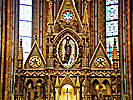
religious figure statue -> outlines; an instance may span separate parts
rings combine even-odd
[[[65,50],[64,54],[65,52],[64,59],[63,63],[68,63],[70,59],[71,53],[71,44],[69,42],[69,37],[67,37],[65,45]]]

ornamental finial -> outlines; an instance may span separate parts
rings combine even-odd
[[[84,11],[83,24],[86,24],[87,26],[88,22],[88,18],[87,9],[87,3],[86,0],[84,4],[85,6]]]
[[[18,54],[18,60],[23,60],[23,53],[22,42],[22,38],[20,41],[20,46]]]
[[[116,43],[116,39],[114,37],[114,41],[113,54],[112,56],[113,60],[112,58],[113,62],[113,68],[117,69],[118,67],[118,62],[119,60],[117,54],[117,50]]]
[[[34,40],[37,41],[37,33],[35,33],[34,36]]]
[[[114,42],[113,53],[112,58],[114,59],[118,59],[117,54],[117,50],[116,43],[116,39],[114,37]]]
[[[49,9],[50,7],[49,14],[49,24],[53,24],[53,19],[52,6],[52,1],[50,1],[49,4]]]
[[[98,37],[101,42],[102,40],[102,34],[99,34]]]

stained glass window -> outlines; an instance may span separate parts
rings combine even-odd
[[[113,21],[109,22],[106,22],[106,36],[111,36],[118,35],[118,21]]]
[[[19,16],[19,39],[22,39],[23,49],[23,51],[24,63],[31,49],[32,34],[32,0],[20,0],[19,9],[20,10],[19,13],[20,11]]]
[[[119,39],[117,38],[119,37],[108,37],[106,41],[108,44],[106,44],[107,50],[108,54],[109,53],[113,52],[114,40],[114,38],[117,40]],[[117,51],[119,49],[118,46],[118,41],[117,41],[116,42]]]
[[[118,5],[108,5],[110,6],[106,6],[106,19],[107,21],[110,20],[118,19]]]
[[[106,5],[113,4],[117,4],[118,2],[118,0],[106,0]]]
[[[109,57],[112,61],[112,55],[114,44],[114,37],[116,39],[116,43],[117,51],[119,51],[118,38],[118,0],[106,0],[106,49]],[[119,54],[118,55],[119,57]]]

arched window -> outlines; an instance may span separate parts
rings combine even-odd
[[[118,0],[106,0],[106,46],[108,55],[111,60],[112,60],[112,55],[114,43],[114,37],[116,40],[117,51],[119,51],[118,40],[118,8],[119,4],[118,6]]]
[[[32,0],[20,0],[19,7],[19,39],[22,39],[23,49],[23,51],[24,63],[31,49],[32,39]]]

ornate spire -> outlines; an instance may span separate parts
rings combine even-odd
[[[118,68],[118,60],[119,60],[117,55],[117,51],[116,47],[117,49],[116,45],[116,41],[114,37],[114,41],[113,54],[112,56],[113,60],[113,66],[114,68]]]
[[[85,0],[85,6],[84,11],[83,24],[87,25],[88,24],[88,20],[87,7],[87,2]]]
[[[53,24],[53,19],[52,6],[52,1],[50,1],[49,4],[50,9],[49,12],[49,24]]]
[[[37,33],[35,33],[34,36],[34,40],[37,41]]]
[[[98,38],[101,42],[102,40],[102,35],[100,34],[99,33]]]
[[[58,75],[56,79],[55,87],[59,87],[59,82]]]
[[[79,76],[77,76],[76,87],[80,87]]]
[[[20,46],[18,54],[18,60],[23,60],[23,53],[22,42],[22,38],[20,41]]]
[[[20,46],[18,54],[18,60],[17,58],[18,62],[18,69],[24,68],[23,67],[23,53],[22,42],[22,38],[20,41]],[[20,70],[19,69],[19,71],[20,71]]]
[[[49,31],[48,29],[49,33],[48,31],[49,39],[49,45],[48,43],[49,47],[49,56],[47,60],[48,60],[48,64],[47,64],[50,69],[53,69],[53,45],[51,41],[52,31],[53,18],[52,9],[52,1],[50,0],[49,5],[50,9],[49,14]]]
[[[116,47],[117,49],[116,45],[116,41],[114,37],[114,42],[113,53],[112,58],[114,59],[118,59],[117,55],[117,51]]]
[[[35,43],[36,41],[39,46],[39,41],[38,34],[36,32],[34,35],[33,33],[33,38],[32,45],[32,47],[34,43]]]

